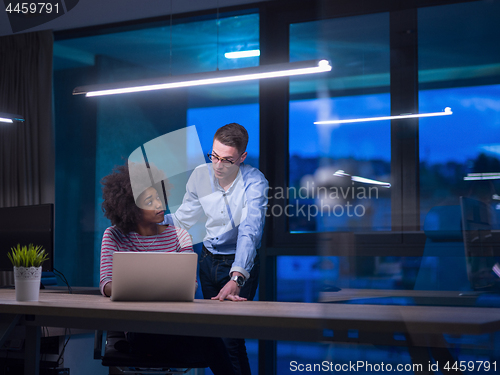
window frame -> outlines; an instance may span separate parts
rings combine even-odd
[[[391,121],[391,201],[392,231],[354,233],[354,241],[350,241],[344,246],[338,246],[349,232],[289,233],[287,226],[287,217],[283,215],[277,217],[267,216],[264,241],[266,254],[271,256],[286,255],[317,255],[318,245],[331,243],[333,246],[320,246],[327,249],[324,255],[411,256],[421,256],[426,237],[420,229],[418,128],[418,119]],[[323,0],[304,2],[286,2],[278,1],[266,3],[261,7],[260,24],[261,64],[289,62],[289,24],[385,12],[389,12],[390,26],[390,72],[391,116],[403,113],[418,113],[418,41],[417,18],[418,8],[459,3],[468,1],[445,1],[417,0],[408,4],[395,1],[365,2],[359,0],[330,2]],[[270,186],[288,186],[289,154],[288,144],[289,108],[289,79],[276,79],[272,81],[261,81],[259,98],[261,123],[260,138],[260,168],[268,180]],[[276,205],[286,206],[286,199],[269,197],[269,206]]]

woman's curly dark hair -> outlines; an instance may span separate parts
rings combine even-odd
[[[136,204],[132,187],[130,175],[129,166],[126,164],[114,168],[112,173],[106,176],[101,180],[103,197],[102,209],[106,218],[121,231],[126,234],[137,229],[137,223],[142,219],[142,210]],[[136,196],[152,185],[145,182],[140,188],[139,193],[135,190]],[[159,173],[164,174],[152,165],[153,175],[158,176]],[[131,168],[138,168],[138,165],[131,164]],[[134,186],[137,190],[137,178],[134,182]],[[169,186],[167,182],[165,185]]]

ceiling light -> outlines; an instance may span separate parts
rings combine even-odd
[[[240,58],[255,57],[260,56],[260,51],[261,50],[258,49],[254,50],[237,51],[233,52],[227,52],[224,54],[225,58],[231,59]]]
[[[495,263],[495,264],[492,269],[499,278],[500,276],[500,267],[499,263]]]
[[[23,122],[25,121],[23,117],[19,115],[6,113],[1,113],[0,111],[0,122],[8,123],[12,123],[15,121]]]
[[[177,76],[171,76],[160,79],[152,79],[86,86],[78,87],[73,90],[73,95],[86,94],[86,97],[129,93],[196,86],[252,80],[283,77],[318,73],[331,71],[332,68],[328,60],[312,60],[296,62],[268,65],[247,68],[218,71]]]
[[[382,187],[389,188],[391,187],[391,184],[387,182],[384,182],[366,178],[357,176],[352,176],[346,173],[342,170],[337,170],[333,175],[337,177],[350,177],[352,181],[369,184],[378,185]]]
[[[429,117],[450,115],[453,114],[450,107],[446,107],[444,112],[427,113],[419,114],[404,114],[393,116],[386,116],[378,117],[364,118],[341,120],[335,120],[319,121],[313,123],[317,125],[340,124],[351,123],[364,122],[386,120],[414,118]]]
[[[466,177],[462,178],[467,181],[478,180],[491,180],[500,179],[500,173],[468,173]]]

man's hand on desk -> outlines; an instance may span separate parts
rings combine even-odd
[[[217,300],[223,301],[227,299],[227,300],[236,301],[245,301],[248,299],[246,298],[240,297],[239,295],[241,288],[232,280],[230,280],[219,292],[217,296],[210,298],[213,300]],[[238,272],[233,272],[233,276],[235,275],[244,276]]]

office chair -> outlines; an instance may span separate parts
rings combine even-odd
[[[105,335],[103,331],[96,331],[94,345],[94,359],[101,359],[102,365],[109,368],[109,374],[153,374],[164,375],[185,374],[194,369],[208,368],[208,364],[201,356],[192,358],[189,362],[185,362],[176,358],[169,357],[167,353],[161,356],[153,356],[134,353],[125,353],[117,349],[122,344],[127,344],[124,332],[107,331]],[[106,342],[103,347],[103,337]]]
[[[464,240],[464,232],[469,228],[463,228],[462,219],[462,209],[460,205],[434,206],[426,216],[423,229],[426,236],[424,252],[418,268],[414,286],[414,290],[428,290],[457,291],[457,298],[461,292],[469,292],[473,290],[469,278]],[[477,338],[464,336],[444,335],[434,340],[439,340],[442,347],[409,347],[409,353],[414,363],[429,363],[432,356],[440,366],[444,363],[454,363],[455,359],[447,347],[459,346],[467,344],[481,345],[482,337]],[[455,373],[460,374],[461,370],[456,370]]]
[[[415,290],[470,291],[471,289],[467,274],[465,254],[461,220],[461,209],[460,205],[449,205],[447,206],[435,206],[430,210],[425,219],[423,229],[426,236],[424,251],[417,273],[414,288]]]

